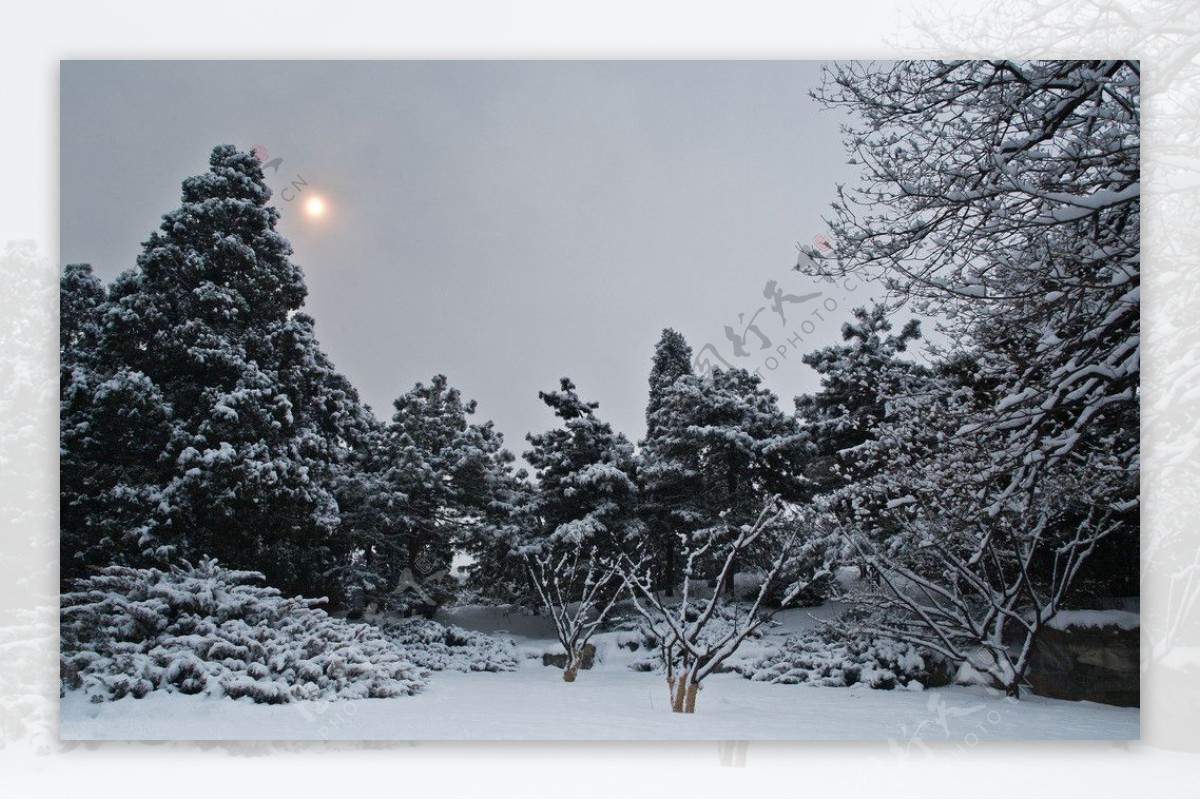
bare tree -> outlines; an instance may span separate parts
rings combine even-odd
[[[1039,633],[1061,608],[1082,567],[1101,541],[1125,524],[1118,514],[1095,504],[1065,526],[1060,512],[1051,507],[1025,508],[998,516],[922,518],[908,523],[906,532],[921,537],[914,550],[898,556],[867,536],[854,535],[849,542],[870,576],[849,599],[856,604],[881,612],[854,626],[857,630],[918,645],[986,673],[1012,697],[1018,697]]]
[[[772,590],[778,589],[789,566],[796,558],[802,528],[795,507],[781,502],[777,496],[768,501],[753,524],[744,525],[729,539],[713,529],[680,536],[684,567],[678,599],[665,597],[655,587],[651,573],[626,555],[622,565],[625,578],[631,588],[634,605],[659,641],[673,713],[694,713],[697,693],[703,680],[733,655],[743,642],[773,617],[777,610],[793,602],[806,585],[798,584],[785,587],[778,608],[767,608],[764,602]],[[700,565],[713,558],[722,564],[714,585],[732,584],[734,567],[740,557],[755,548],[766,549],[772,554],[756,596],[743,610],[735,604],[723,603],[718,592],[711,592],[706,599],[695,598],[696,589],[710,582],[700,578]]]
[[[837,525],[855,554],[877,571],[868,601],[883,612],[872,621],[882,630],[962,660],[983,650],[983,667],[1015,696],[1039,628],[1058,611],[1102,541],[1108,551],[1136,552],[1139,504],[1140,296],[1141,266],[1140,66],[1134,61],[956,61],[855,62],[831,67],[816,99],[851,112],[845,143],[862,179],[839,195],[831,225],[837,253],[801,263],[802,271],[873,279],[887,292],[889,306],[935,317],[951,343],[935,364],[936,379],[919,398],[889,398],[891,410],[911,404],[852,457],[881,466],[876,475],[845,493]],[[1125,580],[1117,569],[1106,580]]]
[[[591,637],[602,624],[623,593],[624,578],[617,562],[601,557],[596,546],[578,542],[561,542],[524,555],[528,572],[540,600],[554,622],[557,636],[567,655],[563,676],[564,681],[573,682],[580,668],[584,649]]]

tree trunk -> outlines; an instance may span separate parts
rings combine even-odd
[[[683,676],[671,679],[669,683],[671,691],[672,705],[672,712],[677,713],[683,713],[685,700],[686,688],[686,683]]]
[[[731,600],[735,600],[734,594],[735,594],[734,578],[737,571],[737,560],[736,557],[730,560],[730,569],[724,576],[723,580],[716,590],[718,596],[724,596]]]
[[[577,676],[579,667],[582,659],[580,651],[572,649],[565,669],[564,668],[563,679],[566,682],[574,682]]]
[[[668,678],[668,685],[671,698],[672,712],[677,713],[694,713],[696,696],[698,689],[698,684],[685,674],[678,677]]]
[[[684,712],[689,714],[694,713],[695,707],[696,696],[698,689],[698,683],[692,682],[688,682],[686,692],[686,697],[684,709]]]

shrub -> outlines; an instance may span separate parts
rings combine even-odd
[[[515,642],[510,639],[503,639],[453,626],[444,626],[434,621],[418,618],[388,620],[378,623],[382,635],[405,652],[407,658],[418,666],[433,671],[452,670],[466,672],[498,672],[515,670],[519,666]]]
[[[195,566],[185,563],[168,571],[112,566],[77,582],[75,591],[62,595],[61,689],[84,690],[95,702],[129,696],[140,698],[155,690],[249,698],[256,702],[283,703],[298,700],[393,697],[413,694],[423,686],[428,673],[411,663],[404,652],[371,626],[333,618],[315,606],[324,600],[285,598],[274,588],[251,585],[264,579],[260,573],[228,570],[208,559]]]

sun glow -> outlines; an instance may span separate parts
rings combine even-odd
[[[326,212],[326,205],[324,200],[319,197],[312,197],[306,201],[304,208],[308,216],[315,218],[323,217]]]

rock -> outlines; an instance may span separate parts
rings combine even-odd
[[[926,664],[926,670],[920,683],[926,688],[938,688],[950,685],[953,681],[955,676],[955,665],[940,654],[932,653],[925,658]]]
[[[1090,626],[1069,625],[1059,629],[1047,627],[1040,632],[1026,677],[1036,695],[1071,700],[1086,700],[1120,706],[1140,706],[1139,646],[1140,630],[1116,625]]]
[[[542,658],[544,666],[553,666],[566,670],[568,657],[566,653],[547,653],[543,654]],[[580,668],[585,669],[591,669],[594,665],[596,649],[594,645],[587,643],[581,650],[581,659]]]

